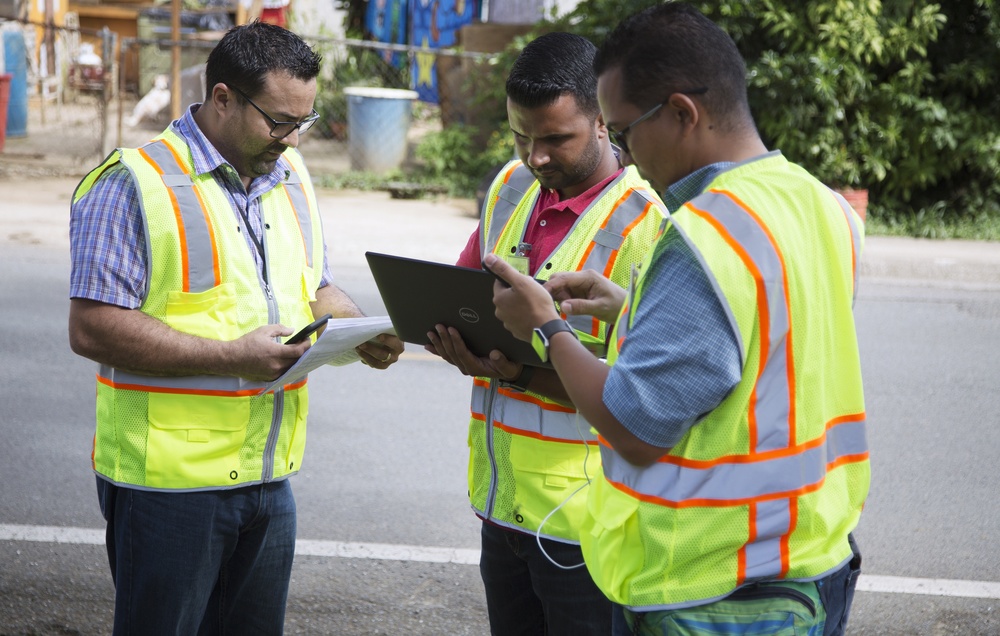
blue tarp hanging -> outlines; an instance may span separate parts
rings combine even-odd
[[[451,47],[457,44],[457,32],[463,26],[472,22],[477,14],[477,3],[473,0],[409,0],[411,29],[410,44],[428,51],[416,53],[411,70],[411,86],[418,94],[421,101],[438,103],[437,77],[435,66],[435,56],[430,50]]]
[[[402,44],[407,44],[407,20],[408,0],[369,0],[365,20],[365,28],[374,40],[385,43]],[[386,52],[383,56],[387,63],[397,66],[402,65],[405,59],[405,55],[397,52]]]

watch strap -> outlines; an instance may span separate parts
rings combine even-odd
[[[553,319],[534,329],[532,335],[532,339],[531,344],[539,358],[544,362],[549,361],[549,350],[552,338],[559,332],[567,332],[573,335],[573,337],[579,339],[574,329],[564,319]]]
[[[539,329],[546,339],[547,341],[551,342],[552,337],[557,333],[562,332],[567,332],[572,334],[575,338],[579,339],[574,329],[569,325],[568,321],[561,319],[554,319],[541,325]]]
[[[525,392],[535,372],[536,367],[527,365],[522,365],[522,369],[519,375],[511,381],[501,379],[499,383],[501,387],[508,388],[518,392]]]

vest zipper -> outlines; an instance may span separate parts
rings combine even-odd
[[[484,511],[487,519],[493,518],[493,510],[495,502],[498,477],[498,471],[493,443],[492,409],[495,398],[497,394],[497,381],[490,378],[488,392],[486,398],[484,418],[485,418],[486,436],[485,444],[490,466],[490,481],[488,491],[487,499]]]
[[[274,467],[274,453],[283,417],[284,391],[282,387],[274,391],[274,404],[272,414],[272,418],[264,452],[262,468],[262,481],[266,483],[271,481],[273,477]]]
[[[274,450],[276,446],[283,418],[284,396],[284,388],[279,388],[274,391],[272,417],[263,455],[261,480],[265,483],[272,481],[274,469]],[[280,309],[273,294],[266,276],[267,266],[266,240],[262,256],[264,273],[260,279],[261,287],[265,294],[268,311],[268,324],[276,324],[280,322]]]
[[[812,616],[816,617],[816,609],[814,601],[807,595],[797,590],[780,585],[771,584],[767,585],[756,584],[748,587],[741,588],[726,598],[726,600],[755,600],[771,598],[784,598],[797,601],[807,608]]]

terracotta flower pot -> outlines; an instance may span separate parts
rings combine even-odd
[[[864,222],[866,218],[866,214],[868,202],[868,189],[863,189],[839,188],[834,190],[843,196],[854,209]]]

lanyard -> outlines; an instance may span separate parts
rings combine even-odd
[[[257,236],[252,227],[248,217],[247,211],[237,203],[236,206],[244,222],[244,225],[249,236],[261,259],[261,270],[264,283],[268,282],[267,269],[267,265],[264,253],[264,248],[262,239]]]

